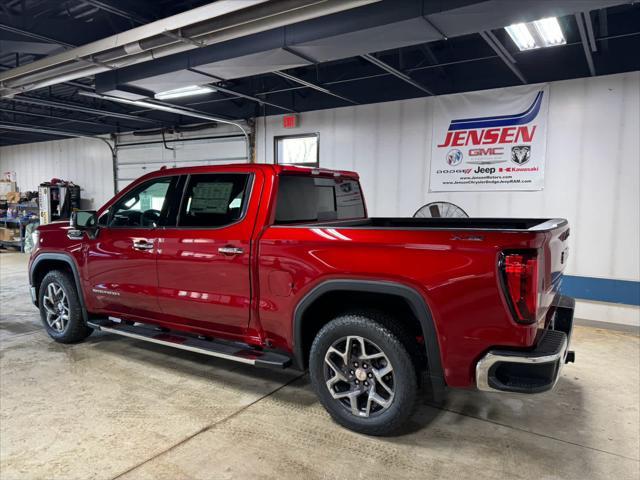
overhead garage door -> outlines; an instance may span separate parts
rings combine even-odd
[[[245,163],[249,161],[247,155],[249,153],[244,135],[226,135],[217,137],[195,138],[167,141],[166,145],[161,141],[127,143],[118,145],[115,176],[117,191],[121,190],[134,180],[145,174],[159,169],[164,166],[168,168],[177,167],[211,165],[229,163]]]

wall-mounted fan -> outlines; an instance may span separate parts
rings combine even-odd
[[[468,218],[469,216],[461,207],[449,202],[433,202],[425,205],[418,209],[413,216],[415,218]]]

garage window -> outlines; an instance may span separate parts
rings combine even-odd
[[[189,180],[182,203],[178,221],[178,227],[222,227],[236,222],[242,217],[248,200],[248,189],[250,174],[204,174],[202,175],[192,175]]]
[[[313,133],[311,134],[306,134],[286,136],[274,137],[275,147],[275,163],[285,165],[310,166],[315,167],[319,166],[319,133]]]

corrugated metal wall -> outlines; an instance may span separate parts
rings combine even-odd
[[[113,195],[113,179],[111,151],[103,141],[92,139],[78,138],[28,144],[0,147],[0,172],[12,171],[16,173],[16,178],[18,186],[21,191],[37,190],[39,184],[50,180],[54,177],[72,181],[82,187],[83,208],[97,208]]]
[[[640,235],[640,216],[638,212],[640,201],[640,72],[551,83],[545,185],[543,192],[429,193],[428,186],[432,128],[432,99],[424,98],[303,113],[300,128],[283,130],[281,117],[260,118],[257,125],[257,158],[273,163],[273,136],[316,132],[320,134],[320,167],[359,171],[371,216],[410,216],[423,204],[438,200],[446,200],[460,205],[472,216],[567,217],[571,224],[571,252],[567,273],[584,276],[636,280],[640,277],[640,253],[637,248]]]

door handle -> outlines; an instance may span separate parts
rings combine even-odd
[[[222,247],[218,248],[218,252],[224,255],[230,255],[228,256],[243,254],[244,252],[243,248],[227,246],[226,247]]]
[[[154,248],[154,247],[153,243],[150,243],[145,240],[140,240],[142,241],[134,241],[133,244],[133,248],[137,250],[150,250]]]

